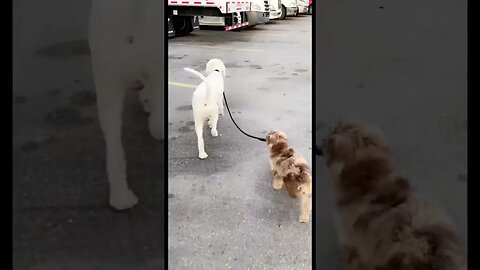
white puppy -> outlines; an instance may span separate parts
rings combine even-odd
[[[164,35],[162,31],[165,22],[163,1],[153,0],[92,0],[89,27],[89,42],[93,72],[96,88],[100,123],[105,137],[108,180],[110,185],[109,204],[116,209],[126,209],[134,206],[138,201],[137,197],[128,187],[126,176],[126,163],[121,139],[122,121],[122,111],[125,94],[129,90],[141,91],[140,97],[144,105],[144,109],[150,112],[149,121],[149,128],[151,135],[158,139],[164,139]]]
[[[218,59],[210,59],[206,66],[207,77],[204,76],[199,72],[189,68],[185,68],[185,70],[194,74],[204,81],[199,84],[193,94],[192,101],[192,105],[194,117],[196,135],[197,135],[199,158],[204,159],[208,157],[208,154],[204,151],[203,128],[204,121],[208,120],[209,127],[211,128],[211,133],[214,137],[218,136],[217,126],[218,118],[218,114],[223,115],[223,102],[224,82],[224,78],[226,75],[226,69],[224,63]]]

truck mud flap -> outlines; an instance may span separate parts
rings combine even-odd
[[[175,32],[172,18],[170,17],[168,17],[168,38],[173,37],[174,37],[176,33]]]
[[[195,29],[199,29],[200,27],[199,16],[194,16],[192,22],[194,30]]]
[[[229,26],[225,27],[225,31],[236,30],[236,29],[240,29],[249,25],[249,22],[245,22],[243,23],[231,26]]]

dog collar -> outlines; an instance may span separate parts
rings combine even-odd
[[[216,69],[214,71],[220,72],[220,70]]]

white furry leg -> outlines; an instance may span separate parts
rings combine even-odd
[[[204,159],[208,157],[208,155],[205,151],[204,149],[203,130],[203,125],[204,119],[197,117],[195,117],[195,129],[197,137],[198,149],[199,157],[200,159]]]
[[[210,117],[210,121],[209,121],[211,125],[211,133],[213,137],[217,137],[218,135],[217,127],[218,121],[218,114],[215,114]]]
[[[283,181],[282,177],[280,177],[278,176],[276,171],[273,171],[274,177],[272,185],[273,189],[278,190],[282,189],[283,185]]]
[[[119,210],[130,208],[137,204],[138,200],[136,196],[128,187],[126,176],[126,165],[123,148],[121,140],[121,131],[122,121],[121,117],[124,97],[126,90],[117,80],[106,80],[103,78],[97,78],[96,83],[98,103],[99,120],[103,131],[106,143],[106,158],[108,179],[110,187],[110,195],[109,202],[112,207]]]
[[[222,94],[217,102],[218,106],[219,110],[218,108],[218,113],[223,116],[224,114],[223,96]]]
[[[302,194],[300,197],[301,203],[301,207],[300,211],[299,222],[304,223],[308,223],[310,219],[310,214],[312,206],[312,195],[310,194]]]

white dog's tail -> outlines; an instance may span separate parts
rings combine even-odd
[[[205,81],[207,90],[206,91],[206,97],[208,100],[210,96],[210,92],[209,89],[210,89],[208,81],[206,81],[206,77],[204,75],[197,71],[190,68],[184,68],[184,70],[189,72],[195,75],[204,81]]]
[[[200,78],[203,82],[204,80],[205,82],[206,78],[204,75],[197,71],[190,68],[184,68],[184,70],[193,74]]]

